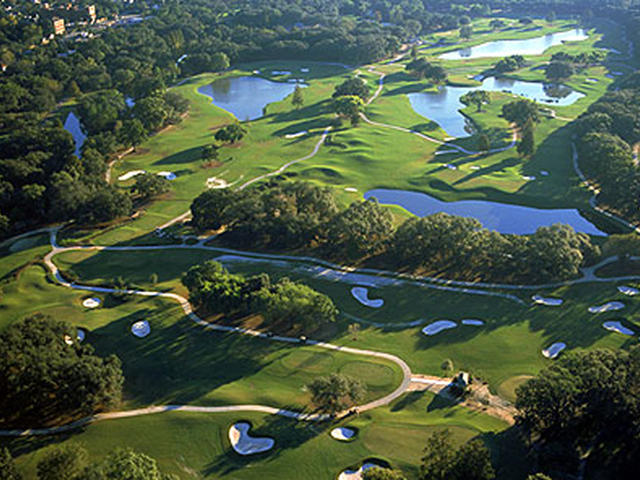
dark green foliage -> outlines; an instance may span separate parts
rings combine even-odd
[[[409,72],[416,77],[420,79],[426,79],[431,81],[435,84],[445,83],[447,79],[447,74],[443,67],[439,65],[434,65],[423,58],[419,58],[408,63],[405,68]]]
[[[475,439],[463,445],[456,450],[453,446],[449,430],[444,430],[431,434],[427,441],[420,471],[420,480],[491,480],[497,477],[491,463],[489,451],[481,440]]]
[[[518,388],[516,406],[523,424],[537,441],[538,446],[539,464],[545,466],[545,470],[563,472],[560,478],[575,474],[580,457],[587,452],[589,465],[607,465],[608,478],[632,478],[635,474],[635,459],[640,451],[640,420],[636,414],[640,407],[640,350],[636,347],[629,351],[600,349],[587,352],[573,352],[561,358],[534,378]]]
[[[151,173],[145,173],[135,176],[135,183],[132,188],[132,193],[144,201],[167,192],[170,188],[169,180],[159,175]]]
[[[304,103],[304,97],[300,85],[296,85],[292,97],[292,105],[296,108],[300,108]]]
[[[362,480],[406,480],[405,476],[400,471],[387,468],[379,467],[374,467],[364,471],[362,475]]]
[[[362,99],[356,95],[343,95],[335,98],[333,102],[333,107],[336,114],[342,117],[348,118],[352,126],[356,126],[360,120],[360,114],[365,105]]]
[[[341,84],[336,87],[332,97],[335,99],[342,96],[359,96],[364,102],[371,96],[370,90],[365,81],[358,77],[353,77],[346,80]]]
[[[467,105],[471,105],[472,104],[476,105],[477,112],[482,111],[482,105],[490,103],[491,99],[489,92],[482,90],[472,90],[460,98],[461,102]]]
[[[192,218],[192,222],[195,227],[202,231],[211,229],[217,230],[228,221],[236,219],[225,217],[225,210],[241,199],[241,196],[231,189],[210,189],[195,198],[191,205]]]
[[[546,78],[554,82],[568,79],[574,73],[574,69],[571,63],[560,61],[551,61],[547,66],[545,72]]]
[[[540,118],[539,115],[539,108],[536,102],[525,99],[520,99],[504,104],[502,107],[502,114],[505,119],[511,123],[515,123],[518,127],[522,127],[530,120],[533,122],[538,122]]]
[[[10,451],[6,448],[0,448],[0,480],[22,480],[22,476],[18,472],[16,468],[14,460],[11,455]]]
[[[511,72],[519,69],[525,66],[526,62],[523,56],[519,55],[513,55],[504,58],[500,60],[492,67],[495,72],[502,73]]]
[[[117,357],[102,358],[95,355],[92,346],[76,342],[76,329],[66,322],[43,316],[35,316],[12,324],[0,336],[0,424],[31,427],[63,417],[84,416],[115,405],[120,401],[123,380],[120,363]],[[74,342],[69,346],[65,341],[65,337]]]
[[[244,127],[237,123],[234,123],[221,128],[215,134],[215,138],[218,142],[225,143],[235,143],[239,141],[246,135],[247,131]]]
[[[521,132],[521,137],[520,141],[517,146],[517,150],[519,154],[526,157],[530,157],[535,151],[534,125],[533,121],[529,118],[523,126]]]
[[[463,25],[460,29],[460,37],[464,39],[470,39],[473,33],[473,28],[469,25]]]
[[[333,415],[343,411],[357,404],[363,397],[365,393],[365,386],[358,380],[344,375],[336,374],[332,374],[326,377],[321,377],[308,384],[307,388],[311,394],[313,404],[322,412]]]
[[[60,445],[54,446],[47,450],[37,464],[37,470],[38,480],[66,480],[73,479],[83,472],[87,465],[88,461],[88,452],[81,446],[74,443],[68,443]]]

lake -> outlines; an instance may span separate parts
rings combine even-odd
[[[467,136],[471,133],[466,117],[458,111],[466,106],[459,100],[462,96],[473,90],[480,90],[506,92],[534,100],[541,103],[563,106],[570,105],[585,95],[561,84],[547,84],[536,82],[528,82],[507,78],[488,77],[483,80],[481,86],[475,87],[467,87],[445,86],[439,88],[438,92],[417,92],[408,94],[409,100],[413,109],[419,114],[438,123],[450,136],[461,137]]]
[[[571,30],[549,34],[528,39],[518,40],[504,40],[494,41],[445,53],[438,58],[449,60],[454,60],[471,59],[487,57],[501,57],[519,54],[520,55],[539,55],[549,48],[570,41],[581,41],[588,38],[587,34],[583,29],[577,28]]]
[[[535,232],[538,227],[561,223],[569,225],[579,232],[597,235],[607,235],[581,216],[576,209],[543,209],[491,202],[487,201],[467,200],[452,202],[444,202],[423,193],[399,190],[381,189],[368,190],[364,195],[365,200],[374,196],[382,204],[388,204],[399,205],[414,214],[421,217],[440,212],[448,213],[452,215],[476,218],[488,229],[508,234],[530,234]]]
[[[87,137],[83,130],[82,130],[80,121],[74,112],[70,112],[67,117],[64,124],[64,129],[68,131],[73,137],[75,145],[75,154],[79,159],[81,156],[81,148],[83,144]]]
[[[264,115],[263,110],[268,104],[282,100],[294,91],[296,84],[270,81],[256,76],[244,76],[242,77],[225,78],[217,80],[210,84],[199,87],[198,92],[211,98],[213,104],[231,113],[240,121],[257,119]]]

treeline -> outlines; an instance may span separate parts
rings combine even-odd
[[[587,177],[599,186],[598,202],[618,213],[629,221],[636,222],[640,219],[640,173],[633,149],[634,145],[640,141],[640,75],[636,73],[627,79],[620,90],[608,93],[593,104],[573,124],[577,137],[576,143],[579,157],[579,165]]]
[[[462,280],[531,283],[540,283],[572,278],[579,274],[579,267],[592,262],[601,253],[587,235],[575,232],[569,226],[561,225],[540,228],[535,234],[523,236],[502,234],[484,229],[477,220],[440,213],[421,218],[410,218],[396,228],[389,210],[379,205],[375,199],[354,202],[345,210],[339,211],[332,190],[301,182],[271,183],[272,184],[240,192],[229,190],[208,190],[195,199],[191,208],[194,226],[201,230],[225,228],[217,239],[229,247],[279,250],[312,250],[318,255],[335,261],[354,263],[366,262],[376,266],[439,275]]]
[[[330,298],[301,283],[284,278],[274,283],[267,274],[246,277],[228,272],[219,262],[209,261],[202,264],[191,267],[182,278],[182,282],[189,291],[190,302],[199,310],[207,314],[222,314],[234,316],[245,316],[251,314],[261,314],[266,325],[287,332],[309,333],[326,324],[336,320],[337,310]]]
[[[95,355],[92,347],[77,340],[77,330],[66,322],[43,316],[36,316],[11,324],[0,336],[0,425],[4,428],[15,427],[28,428],[39,427],[60,419],[66,420],[90,415],[118,404],[121,398],[123,379],[120,360],[114,355],[104,358]]]
[[[612,479],[637,478],[637,457],[640,451],[640,349],[634,346],[630,351],[601,349],[588,352],[576,352],[562,357],[535,378],[518,388],[516,406],[519,412],[519,423],[524,426],[531,439],[531,453],[540,467],[553,478],[579,478],[581,470],[586,478]]]

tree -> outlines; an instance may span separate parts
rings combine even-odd
[[[489,92],[482,90],[472,90],[460,98],[461,102],[467,104],[475,104],[478,112],[482,111],[482,105],[490,103],[491,99]]]
[[[489,24],[490,28],[494,30],[498,30],[504,27],[506,25],[505,24],[502,20],[496,19],[492,19]]]
[[[534,130],[534,126],[533,121],[529,119],[522,128],[521,135],[521,139],[517,146],[517,150],[519,154],[526,157],[530,156],[534,153],[535,149]]]
[[[131,449],[118,448],[108,455],[104,461],[100,463],[97,470],[101,480],[166,480],[173,477],[165,476],[158,468],[157,463],[154,459],[144,454],[135,452]]]
[[[243,126],[238,123],[234,123],[221,128],[217,131],[214,136],[217,141],[224,143],[235,143],[239,141],[247,134],[247,130]]]
[[[154,94],[138,100],[132,109],[134,117],[139,120],[148,132],[152,132],[157,130],[164,126],[169,114],[169,113],[166,103],[161,95],[157,94]]]
[[[239,199],[239,195],[231,189],[211,189],[204,192],[194,199],[191,205],[192,219],[193,224],[199,231],[212,230],[217,230],[228,221],[233,220],[225,215],[225,210]]]
[[[545,70],[545,74],[548,79],[554,82],[567,79],[573,75],[574,71],[573,67],[570,62],[558,61],[551,61],[547,66]]]
[[[456,452],[456,458],[452,472],[451,480],[491,480],[496,477],[494,468],[491,463],[490,453],[484,443],[479,439],[474,439],[462,445]]]
[[[410,52],[411,58],[415,60],[418,56],[419,51],[417,45],[413,44],[411,48],[411,54]]]
[[[365,392],[365,388],[360,381],[347,376],[336,374],[332,374],[327,377],[319,377],[306,386],[311,393],[313,404],[321,411],[333,415],[345,410],[354,405],[364,397]]]
[[[358,77],[353,77],[346,80],[335,88],[332,98],[336,99],[343,96],[359,96],[364,102],[370,97],[370,90],[365,81]]]
[[[210,66],[210,70],[214,72],[219,72],[228,69],[230,66],[230,61],[228,56],[223,52],[217,52],[211,56]]]
[[[358,335],[360,331],[360,324],[356,323],[351,323],[353,324],[349,324],[348,328],[349,334],[353,337],[351,338],[355,341],[358,339]]]
[[[336,114],[348,118],[350,121],[352,126],[356,126],[359,122],[360,118],[360,112],[363,110],[365,105],[361,97],[354,95],[346,95],[335,98],[333,103]]]
[[[374,467],[368,469],[363,472],[362,476],[362,480],[406,480],[405,476],[399,471],[388,468],[378,467]]]
[[[447,78],[447,74],[443,67],[439,65],[435,65],[422,58],[418,58],[408,63],[405,68],[408,71],[414,76],[420,79],[429,79],[435,84],[444,83]]]
[[[171,188],[168,180],[162,176],[148,172],[135,176],[135,183],[132,187],[132,192],[144,201],[167,192]]]
[[[459,33],[461,38],[466,39],[466,40],[470,39],[473,33],[473,28],[469,25],[463,25],[460,29]]]
[[[38,314],[12,324],[0,334],[0,383],[2,390],[0,397],[0,424],[33,427],[35,422],[41,423],[63,418],[89,415],[118,404],[121,398],[123,379],[120,361],[114,355],[104,358],[95,355],[92,346],[72,341],[76,338],[76,328],[66,322]],[[69,346],[64,339],[69,338],[73,343]]]
[[[134,152],[139,144],[143,142],[146,137],[146,131],[141,121],[137,117],[124,122],[120,131],[122,143],[133,147]]]
[[[8,448],[4,447],[5,448],[0,449],[0,480],[22,480],[22,476],[19,474],[15,465],[15,462]]]
[[[302,91],[302,89],[299,84],[296,84],[293,94],[292,99],[292,105],[296,108],[300,108],[304,103],[304,99]]]
[[[38,480],[66,480],[73,479],[83,471],[87,465],[88,461],[88,453],[83,447],[75,443],[66,443],[60,445],[54,446],[47,450],[37,465]]]
[[[480,133],[478,136],[477,145],[478,150],[484,152],[489,151],[491,147],[490,139],[488,135],[484,133]]]
[[[451,434],[449,430],[444,430],[434,433],[428,438],[420,471],[420,480],[491,480],[495,478],[495,472],[491,464],[489,451],[481,440],[477,439],[462,445],[457,450],[452,446]]]
[[[451,435],[449,430],[442,430],[433,433],[428,437],[424,451],[424,454],[420,468],[420,480],[453,480],[449,475],[453,469],[455,461],[455,456],[453,448],[451,444]]]
[[[607,239],[603,246],[603,253],[608,256],[615,255],[618,257],[618,261],[622,263],[627,262],[631,256],[635,256],[640,255],[640,236],[634,232],[633,233],[623,234],[613,234],[607,237]]]
[[[445,359],[441,365],[441,369],[445,371],[448,375],[452,373],[454,369],[454,365],[452,360],[450,359]]]
[[[502,116],[508,121],[516,124],[517,126],[522,127],[530,120],[534,122],[538,122],[540,118],[538,105],[533,101],[525,99],[519,99],[512,102],[507,103],[502,106]]]

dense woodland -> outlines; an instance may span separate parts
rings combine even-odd
[[[396,228],[389,210],[379,205],[374,199],[354,202],[345,210],[339,210],[332,190],[301,182],[271,183],[264,187],[238,192],[230,190],[209,190],[197,197],[191,207],[194,225],[201,230],[226,228],[218,240],[227,246],[276,250],[312,250],[317,254],[334,261],[354,263],[366,262],[380,267],[443,275],[449,278],[500,282],[541,283],[576,277],[580,267],[593,262],[600,254],[599,246],[592,244],[588,235],[576,233],[569,226],[559,225],[539,228],[535,234],[526,236],[507,235],[485,229],[477,220],[440,213],[421,218],[408,219]]]

